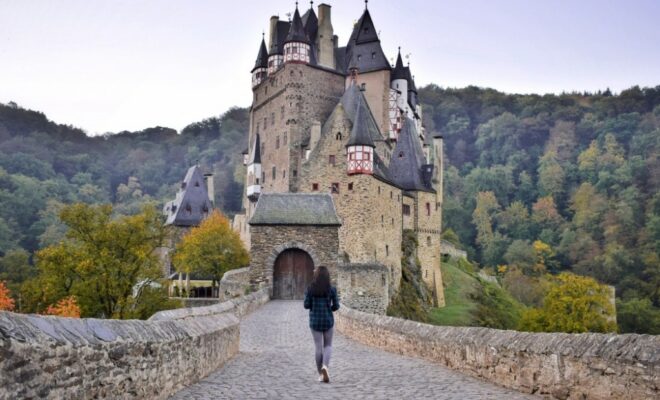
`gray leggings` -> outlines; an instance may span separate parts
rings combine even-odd
[[[311,330],[315,345],[315,357],[317,369],[320,374],[321,372],[322,365],[329,366],[332,350],[332,346],[333,332],[334,328],[331,328],[324,332],[319,331]]]

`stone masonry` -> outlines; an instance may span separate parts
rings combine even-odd
[[[648,335],[530,333],[482,328],[448,327],[435,326],[389,317],[373,315],[342,307],[337,315],[336,322],[339,332],[362,343],[398,354],[426,359],[469,375],[526,393],[539,394],[549,398],[564,399],[650,399],[660,398],[660,337]]]

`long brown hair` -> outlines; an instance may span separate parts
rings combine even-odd
[[[313,281],[310,286],[310,294],[315,297],[324,297],[329,295],[331,287],[330,282],[330,276],[328,268],[324,266],[318,266],[314,273],[314,277]]]

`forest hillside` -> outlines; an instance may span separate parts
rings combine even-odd
[[[503,286],[522,304],[537,307],[542,300],[544,274],[568,271],[593,277],[616,288],[619,329],[628,332],[660,332],[660,160],[660,86],[653,88],[634,87],[615,95],[609,92],[550,95],[521,95],[474,87],[447,89],[432,85],[419,89],[427,130],[445,135],[445,179],[444,222],[445,238],[465,249],[478,266],[498,276]],[[151,202],[159,207],[174,195],[188,166],[198,163],[215,177],[216,203],[229,215],[240,211],[243,186],[241,152],[247,147],[248,113],[246,108],[233,108],[222,115],[191,124],[180,132],[162,127],[90,137],[80,128],[54,123],[43,114],[11,103],[0,105],[0,280],[7,280],[11,289],[30,276],[30,268],[18,268],[37,250],[61,240],[64,228],[57,215],[63,203],[112,203],[116,213],[129,214],[137,212],[142,204]]]

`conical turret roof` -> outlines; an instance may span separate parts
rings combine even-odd
[[[407,77],[406,68],[404,67],[401,55],[400,48],[399,49],[399,50],[395,66],[392,72],[391,76],[391,80],[402,79],[407,79]]]
[[[262,36],[262,39],[260,47],[256,61],[253,69],[252,72],[257,69],[260,68],[267,68],[268,66],[268,53],[265,42],[264,38]]]
[[[375,147],[370,131],[371,120],[363,98],[361,95],[358,101],[354,119],[353,120],[353,125],[349,139],[346,146],[352,146],[359,145]]]
[[[403,190],[414,191],[421,191],[434,192],[433,188],[425,184],[425,180],[423,174],[422,166],[426,164],[422,148],[413,121],[408,118],[404,118],[404,122],[395,148],[392,154],[392,158],[389,167],[390,176],[394,183]]]
[[[309,44],[309,39],[305,31],[305,28],[298,10],[297,6],[295,11],[289,32],[285,41],[285,43],[292,42],[301,42]]]

